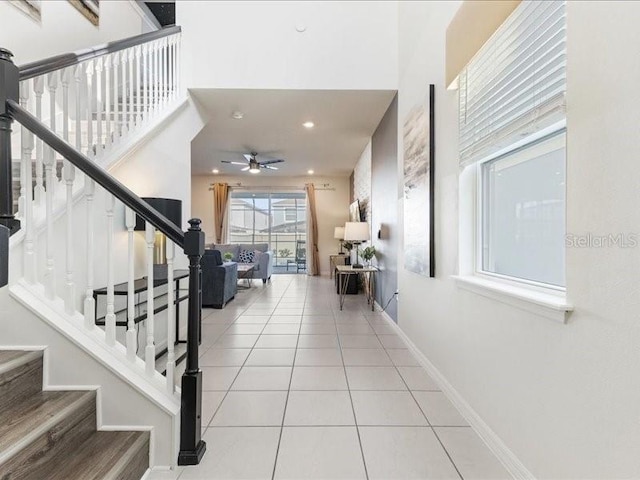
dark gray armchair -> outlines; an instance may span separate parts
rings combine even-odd
[[[201,260],[202,276],[202,304],[206,307],[211,307],[219,309],[223,308],[228,302],[234,298],[237,292],[237,262],[223,262],[220,250],[206,250]]]

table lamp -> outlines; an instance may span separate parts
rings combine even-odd
[[[343,248],[344,234],[345,228],[343,227],[335,227],[334,230],[334,239],[339,239],[340,249],[339,255],[344,255]]]
[[[346,222],[344,229],[344,240],[352,243],[355,245],[359,245],[369,240],[370,238],[370,232],[368,222]],[[356,263],[351,268],[358,269],[363,268],[363,265],[359,263],[359,256],[358,249],[356,246]]]
[[[182,223],[182,201],[174,199],[147,197],[143,199],[152,207],[181,229]],[[167,240],[164,234],[156,229],[154,244],[154,279],[166,279],[168,271],[166,252],[166,244]],[[136,224],[134,228],[135,231],[145,231],[146,223],[142,218],[136,215]]]

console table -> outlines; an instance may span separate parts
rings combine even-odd
[[[350,275],[356,275],[363,274],[366,281],[365,292],[367,300],[367,303],[371,305],[371,310],[374,311],[375,307],[375,286],[376,275],[379,270],[375,267],[354,268],[350,265],[338,265],[335,267],[337,277],[338,277],[340,301],[340,310],[342,310],[347,289],[348,281]]]
[[[186,279],[188,282],[189,271],[185,269],[174,270],[174,305],[176,305],[175,312],[175,345],[187,342],[180,339],[180,313],[179,304],[189,298],[187,293],[180,295],[181,292],[188,292],[188,288],[184,289],[180,289],[180,281]],[[137,324],[147,319],[147,301],[138,301],[139,294],[147,292],[148,286],[148,277],[144,277],[134,280],[134,323]],[[124,307],[118,309],[114,312],[116,317],[116,326],[128,327],[128,310],[127,306],[128,302],[128,281],[114,285],[114,296],[125,297]],[[107,287],[93,290],[93,295],[95,306],[95,324],[99,326],[105,326],[105,316],[98,317],[98,306],[100,297],[106,297],[107,293]],[[154,296],[154,314],[164,311],[168,308],[168,297],[167,292]],[[158,287],[167,285],[168,280],[154,278],[154,293]],[[166,347],[163,351],[156,353],[156,359],[163,356],[167,351]],[[176,358],[176,365],[186,357],[186,352],[184,354]]]
[[[344,254],[330,254],[329,256],[330,270],[329,268],[330,274],[330,278],[332,278],[336,267],[338,265],[348,265],[349,256],[350,255],[342,253]],[[338,263],[337,259],[342,259],[342,263]]]

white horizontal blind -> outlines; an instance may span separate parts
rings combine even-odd
[[[468,165],[510,145],[520,139],[547,127],[565,118],[566,66],[566,10],[564,1],[523,1],[487,42],[459,75],[459,134],[461,167]]]

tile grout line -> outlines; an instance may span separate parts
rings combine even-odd
[[[344,357],[342,349],[342,344],[339,333],[338,335],[337,330],[338,325],[336,319],[335,310],[333,313],[336,331],[336,335],[338,339],[338,346],[340,354],[342,361],[342,366],[344,374],[350,401],[354,418],[354,422],[358,439],[358,443],[360,448],[361,455],[366,479],[368,480],[369,478],[368,470],[361,439],[360,430],[357,419],[349,382],[344,361]]]
[[[304,313],[304,306],[303,308],[303,313],[300,317],[300,321],[298,329],[298,336],[296,342],[296,348],[295,348],[293,361],[291,366],[291,370],[289,382],[289,387],[287,391],[280,429],[280,435],[279,435],[271,478],[275,480],[276,471],[278,462],[279,452],[283,433],[289,397],[290,396],[292,380],[295,366],[295,358],[296,360],[300,331],[302,323],[302,317]],[[276,306],[276,310],[280,304],[284,295],[292,283],[292,279]],[[305,289],[305,303],[308,290],[308,284]]]
[[[246,363],[253,350],[253,346],[249,352],[243,363],[240,367],[234,378],[230,384],[224,395],[222,399],[215,410],[204,431],[205,434],[209,428],[212,428],[211,424],[221,407],[223,403],[226,399],[231,389],[242,369]],[[217,341],[221,338],[230,327],[235,324],[236,320],[250,307],[247,307],[247,309],[243,310],[234,320],[232,323],[230,323],[220,336],[215,340]],[[214,348],[215,342],[209,349]],[[255,303],[255,299],[254,301],[251,303]],[[262,293],[257,296],[259,297]]]
[[[427,422],[428,426],[436,438],[446,454],[457,473],[460,476],[461,480],[465,480],[461,473],[449,452],[447,450],[437,434],[424,410],[422,408],[420,404],[415,397],[413,390],[409,388],[407,381],[405,380],[397,366],[392,362],[393,366],[407,388],[407,389],[418,408]],[[384,350],[387,355],[391,359],[386,350],[386,347],[382,343],[378,333],[375,330],[367,318],[367,321],[370,325],[379,341],[383,346]],[[426,372],[423,367],[422,370]]]

